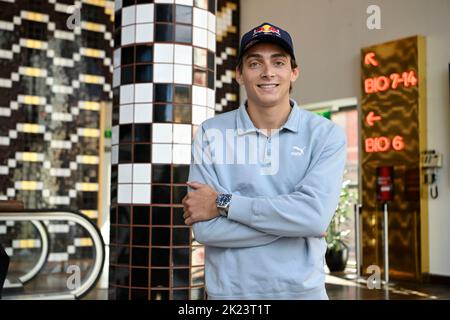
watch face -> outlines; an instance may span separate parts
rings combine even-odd
[[[223,207],[223,208],[228,206],[231,200],[231,194],[220,194],[217,198],[217,199],[216,203],[218,207]]]

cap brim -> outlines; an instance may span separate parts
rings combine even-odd
[[[296,60],[295,59],[295,56],[293,50],[288,44],[287,42],[280,37],[275,36],[271,35],[261,35],[251,41],[241,52],[238,58],[238,60],[242,59],[245,53],[246,52],[252,47],[257,44],[262,43],[274,43],[282,47],[287,53],[291,55],[292,59]]]

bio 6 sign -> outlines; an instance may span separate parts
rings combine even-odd
[[[373,137],[365,139],[365,150],[367,153],[382,152],[386,152],[392,150],[392,149],[396,151],[401,151],[405,148],[405,144],[402,136],[395,136],[392,140],[387,137],[382,136],[380,137]]]

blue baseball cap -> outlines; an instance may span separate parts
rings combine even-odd
[[[238,55],[238,61],[241,61],[245,52],[250,48],[255,45],[259,43],[268,42],[274,43],[280,45],[286,52],[290,54],[291,58],[295,60],[294,50],[293,43],[292,39],[289,33],[282,29],[270,23],[265,22],[244,34],[241,40]]]

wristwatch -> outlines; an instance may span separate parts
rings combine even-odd
[[[228,211],[232,196],[232,194],[219,194],[216,199],[216,205],[219,210],[219,214],[222,216],[227,217],[228,215]]]

